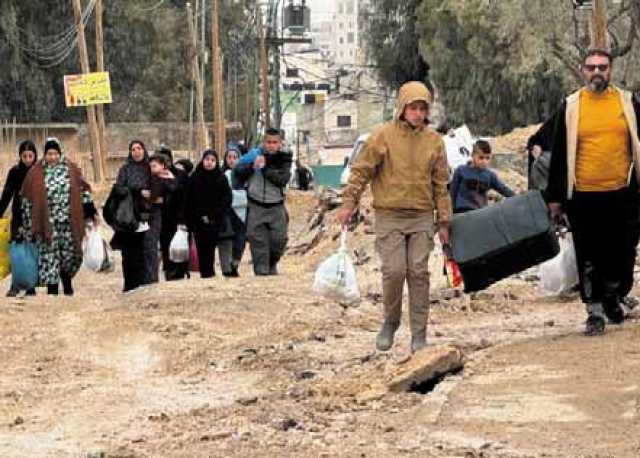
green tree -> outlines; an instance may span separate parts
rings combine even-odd
[[[191,83],[185,8],[186,0],[166,1],[150,9],[149,0],[129,0],[125,2],[105,2],[105,65],[111,76],[113,104],[106,106],[109,121],[184,121],[188,119]],[[0,17],[0,119],[15,118],[22,122],[83,122],[84,110],[68,109],[64,106],[63,75],[80,73],[77,50],[73,48],[68,57],[50,68],[43,68],[48,63],[36,58],[24,49],[52,43],[59,39],[59,35],[73,25],[73,12],[69,0],[32,0],[27,2],[20,0],[3,0]],[[222,1],[221,39],[226,65],[237,67],[241,81],[252,71],[257,31],[253,23],[255,0]],[[91,65],[95,69],[94,17],[89,20],[86,32]],[[211,113],[211,70],[208,64],[205,75],[207,86],[205,105],[206,114]],[[210,9],[207,1],[206,40],[209,47],[210,33]],[[83,0],[84,7],[90,2]]]
[[[362,12],[362,21],[366,26],[364,36],[365,47],[368,59],[377,66],[377,72],[380,78],[393,89],[398,89],[403,83],[413,80],[424,81],[428,80],[429,67],[419,52],[419,42],[416,27],[416,12],[422,0],[371,0],[369,4]]]

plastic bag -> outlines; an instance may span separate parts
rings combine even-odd
[[[346,238],[346,231],[342,232],[339,251],[321,263],[316,272],[313,287],[313,291],[329,299],[335,300],[341,303],[350,304],[359,301],[360,296],[355,269],[352,261],[347,253]]]
[[[106,243],[104,241],[96,228],[94,227],[88,229],[83,244],[83,265],[88,269],[95,272],[100,272],[106,257],[105,248]]]
[[[12,280],[12,286],[21,290],[28,290],[36,287],[38,282],[38,250],[35,244],[24,242],[11,242],[10,252]]]
[[[541,289],[547,293],[554,295],[559,295],[567,292],[577,285],[579,281],[575,250],[571,233],[567,233],[559,238],[560,246],[560,252],[557,256],[539,266],[539,274],[541,281]]]
[[[175,234],[171,242],[169,250],[169,258],[171,262],[178,263],[184,263],[189,261],[189,246],[188,233],[182,229],[178,229]]]
[[[115,271],[115,267],[113,259],[113,255],[108,243],[102,238],[104,254],[104,259],[102,264],[98,272],[103,273],[107,273]]]
[[[193,272],[199,272],[200,268],[199,267],[199,261],[197,249],[194,237],[190,240],[189,261],[189,270]]]
[[[6,278],[10,273],[10,242],[11,236],[10,219],[6,218],[0,218],[0,279]]]

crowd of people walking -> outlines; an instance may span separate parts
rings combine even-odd
[[[248,242],[255,276],[276,275],[287,244],[289,219],[285,204],[285,190],[291,179],[293,156],[284,150],[281,131],[267,128],[261,145],[244,154],[233,146],[223,152],[207,149],[195,166],[187,160],[174,161],[172,151],[164,146],[150,156],[143,141],[131,140],[128,158],[120,170],[108,201],[130,206],[127,211],[115,211],[113,204],[105,218],[115,231],[110,246],[121,251],[125,293],[159,281],[160,262],[167,282],[191,276],[189,259],[172,257],[172,246],[177,235],[189,234],[192,257],[196,255],[201,278],[216,276],[215,261],[217,251],[221,275],[236,278]],[[638,187],[640,176],[640,146],[638,120],[640,105],[633,95],[610,84],[613,58],[606,50],[589,50],[581,66],[586,86],[565,99],[558,111],[529,142],[530,172],[541,169],[544,183],[538,187],[547,200],[550,219],[568,224],[573,233],[582,300],[587,306],[586,334],[593,335],[604,333],[606,320],[616,325],[625,319],[621,305],[633,286],[633,270],[640,233]],[[338,220],[346,227],[366,187],[371,183],[376,219],[376,245],[381,261],[384,309],[384,321],[376,342],[379,350],[389,350],[400,322],[404,282],[408,283],[412,351],[425,346],[429,311],[429,282],[428,261],[437,233],[444,248],[450,245],[450,227],[454,214],[470,213],[488,205],[487,192],[492,189],[509,198],[516,194],[490,170],[491,144],[481,140],[475,143],[470,162],[451,173],[442,137],[429,126],[428,115],[433,96],[423,83],[410,82],[401,87],[394,119],[375,130],[352,165]],[[38,284],[56,295],[61,283],[64,294],[73,295],[72,280],[82,263],[82,243],[86,227],[99,224],[100,219],[89,188],[78,167],[66,158],[62,144],[54,137],[45,142],[40,160],[36,146],[28,140],[18,146],[18,163],[9,171],[0,202],[0,215],[12,204],[11,240],[36,244],[38,252]],[[12,283],[7,296],[17,296],[21,286]],[[307,178],[301,175],[297,179],[307,187]],[[36,294],[30,286],[25,294]]]
[[[196,166],[185,158],[174,162],[172,150],[163,146],[151,156],[142,140],[131,140],[127,160],[119,170],[105,208],[105,219],[115,231],[109,245],[121,252],[124,293],[159,281],[160,265],[166,282],[188,278],[195,263],[202,279],[216,276],[215,255],[217,251],[221,274],[226,277],[238,277],[247,242],[251,245],[255,275],[275,275],[286,244],[288,218],[284,204],[286,187],[291,177],[292,154],[282,151],[282,137],[280,131],[272,129],[266,132],[264,144],[243,155],[239,148],[232,146],[222,155],[211,149],[204,151]],[[65,295],[73,295],[72,280],[84,261],[82,243],[87,230],[100,224],[101,219],[91,196],[91,188],[83,177],[78,166],[66,158],[61,141],[50,137],[43,146],[44,157],[39,161],[37,148],[31,140],[20,143],[18,163],[9,171],[0,202],[0,216],[11,205],[11,241],[17,243],[34,243],[38,253],[38,286],[46,286],[48,294],[58,295],[60,282]],[[187,232],[194,249],[191,254],[198,262],[171,259],[171,245],[179,231]],[[15,296],[21,292],[13,282],[7,295]],[[36,295],[36,288],[28,288],[25,294]]]

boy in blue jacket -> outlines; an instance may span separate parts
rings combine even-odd
[[[453,205],[454,213],[462,213],[486,207],[488,203],[487,195],[489,190],[492,189],[498,192],[505,197],[511,197],[515,195],[513,191],[501,181],[493,171],[489,169],[492,151],[489,143],[483,140],[479,140],[474,144],[472,158],[469,164],[458,167],[455,171],[450,187],[450,193]]]

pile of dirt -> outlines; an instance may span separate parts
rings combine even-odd
[[[504,135],[496,137],[491,142],[494,153],[506,153],[510,152],[517,153],[522,153],[525,149],[529,138],[540,128],[541,124],[537,124],[521,128],[517,128],[510,132]]]

